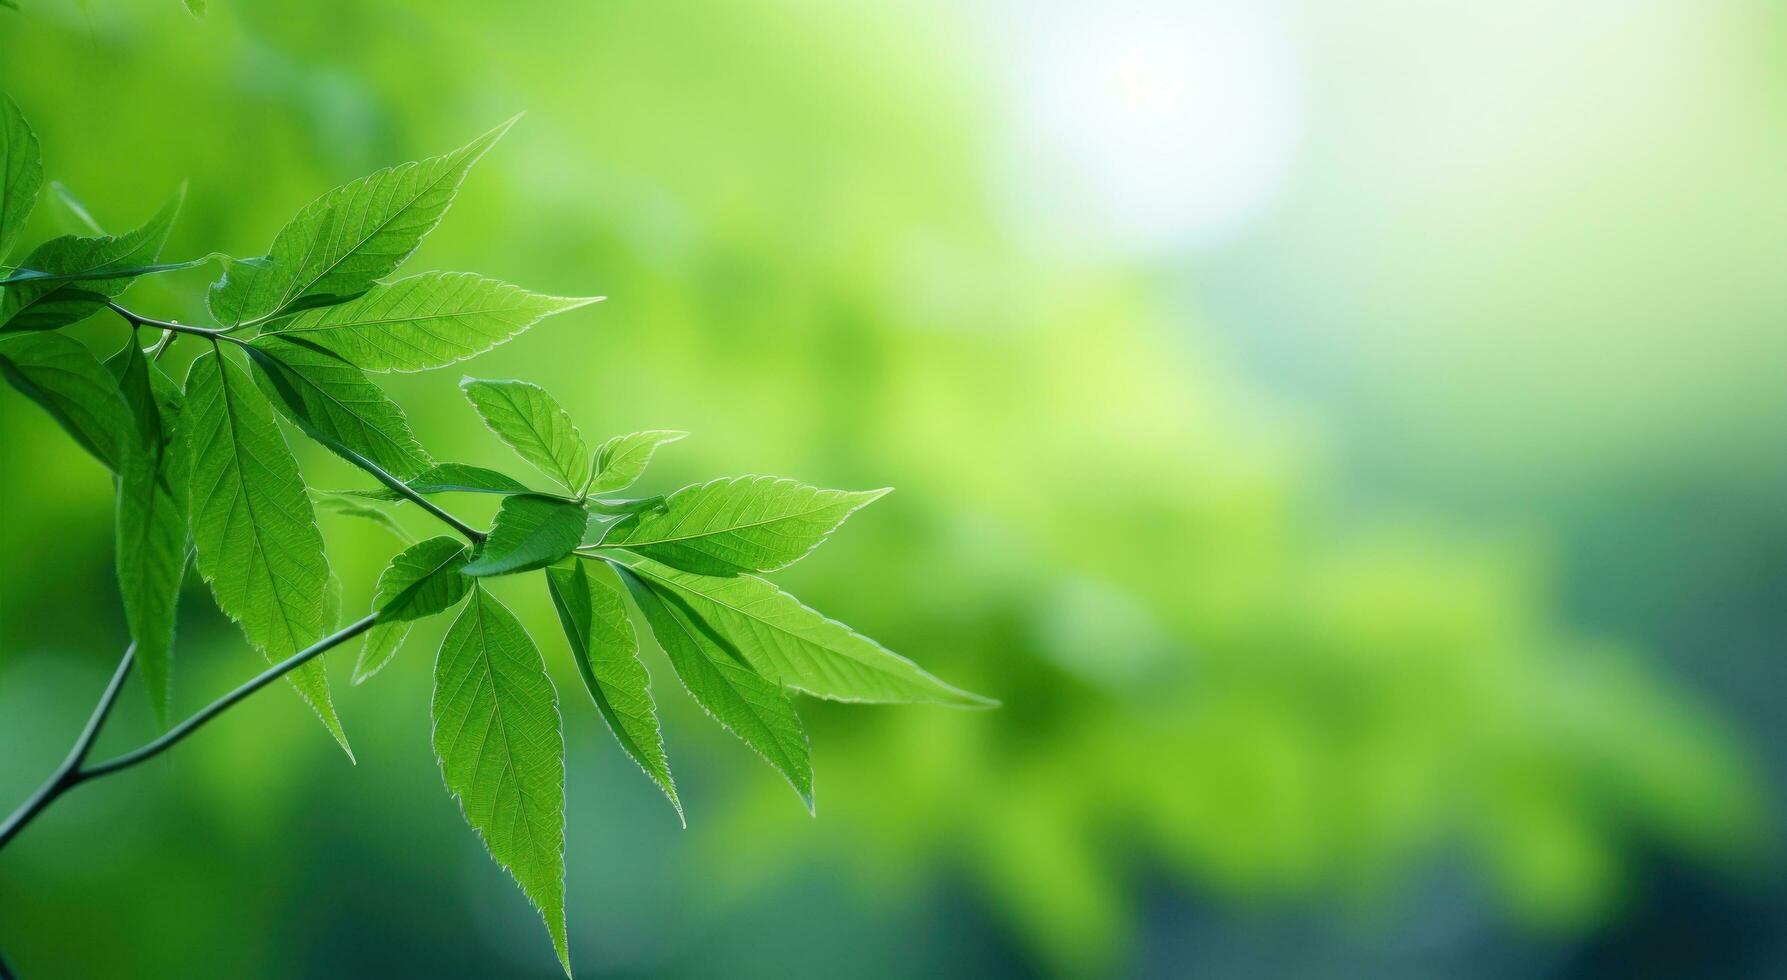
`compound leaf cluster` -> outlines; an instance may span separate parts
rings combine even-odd
[[[538,645],[492,590],[497,580],[539,570],[564,632],[564,649],[602,723],[683,817],[629,599],[685,689],[706,712],[765,759],[812,806],[812,765],[794,694],[844,701],[990,705],[802,603],[760,576],[799,561],[884,490],[842,492],[764,475],[721,479],[654,496],[611,498],[639,482],[657,451],[686,433],[660,429],[617,435],[591,449],[568,412],[541,387],[521,380],[464,378],[460,386],[483,424],[546,481],[468,463],[436,461],[370,373],[439,369],[485,352],[544,319],[597,301],[542,294],[473,274],[434,271],[390,279],[447,212],[472,168],[515,122],[511,119],[451,153],[382,170],[318,196],[277,233],[265,256],[161,261],[184,191],[133,232],[53,238],[0,272],[0,376],[47,412],[115,478],[118,581],[141,675],[164,725],[172,688],[176,601],[190,560],[216,603],[270,662],[328,643],[338,617],[337,587],[315,511],[375,519],[407,543],[379,577],[353,681],[360,684],[395,662],[416,621],[458,610],[433,661],[433,745],[446,786],[485,846],[541,913],[561,964],[570,972],[564,910],[564,740],[559,700]],[[0,263],[16,247],[43,181],[37,140],[14,102],[0,96]],[[223,273],[206,295],[213,327],[143,317],[117,303],[134,279],[221,260]],[[279,419],[367,474],[367,486],[325,492],[307,484]],[[320,657],[284,675],[345,750],[349,745]],[[122,349],[103,362],[60,329],[110,309],[129,327]],[[440,502],[467,493],[500,497],[494,522],[482,531],[455,519]],[[409,502],[457,532],[415,541],[385,508]],[[200,348],[177,382],[161,358],[185,334]]]

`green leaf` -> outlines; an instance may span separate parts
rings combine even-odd
[[[256,382],[283,414],[334,452],[344,446],[402,480],[413,477],[433,466],[432,460],[418,443],[402,410],[357,368],[329,352],[308,344],[294,343],[276,336],[261,336],[250,342],[250,354],[257,368]],[[360,461],[343,454],[351,463]]]
[[[692,574],[638,555],[621,552],[612,556],[664,594],[676,596],[729,641],[758,673],[786,687],[829,700],[883,703],[937,703],[964,706],[992,706],[995,702],[950,685],[839,622],[825,618],[764,579],[750,575],[721,578]]]
[[[116,531],[116,571],[132,639],[157,720],[165,726],[171,695],[171,663],[178,595],[186,564],[187,520],[183,495],[171,493],[168,472],[167,436],[171,429],[164,427],[148,364],[132,329],[123,349],[106,362],[135,418],[140,451],[130,453],[118,481]]]
[[[446,634],[437,659],[432,704],[433,744],[447,787],[460,802],[463,814],[499,865],[507,869],[544,918],[563,969],[570,973],[564,914],[564,753],[555,691],[536,647],[510,611],[480,587],[474,587],[472,597]]]
[[[500,494],[529,494],[535,491],[499,472],[485,468],[462,463],[441,463],[433,466],[405,483],[418,493],[465,492]],[[403,500],[403,496],[387,486],[347,492],[354,494],[384,500]]]
[[[124,471],[127,453],[136,451],[137,425],[113,375],[79,342],[57,333],[30,333],[0,336],[0,372],[17,389],[38,403],[84,448],[115,472]]]
[[[813,808],[812,775],[808,741],[794,706],[778,685],[753,671],[720,634],[704,623],[674,591],[657,589],[626,570],[617,568],[686,689],[711,717],[757,752],[787,779],[811,812]]]
[[[339,515],[353,517],[368,521],[382,528],[407,546],[416,542],[415,538],[388,513],[379,507],[368,503],[358,493],[322,491],[312,489],[310,493],[314,504],[318,509]]]
[[[51,330],[72,324],[104,308],[110,299],[122,293],[142,270],[157,259],[184,199],[184,184],[167,203],[141,227],[125,235],[92,237],[63,236],[44,243],[28,255],[21,266],[47,275],[13,283],[0,296],[0,330]]]
[[[184,0],[185,5],[190,14],[196,18],[202,19],[206,14],[207,10],[207,4],[206,0]]]
[[[312,508],[293,456],[278,429],[271,409],[243,369],[215,348],[199,356],[190,366],[180,426],[188,477],[190,521],[199,570],[210,586],[219,607],[241,625],[250,642],[272,663],[290,656],[320,639],[328,628],[327,595],[330,573]],[[286,675],[351,757],[351,751],[332,705],[320,657]]]
[[[589,453],[581,436],[567,413],[536,384],[515,380],[496,381],[463,378],[460,385],[489,428],[522,457],[573,493],[579,492],[586,481],[590,465]]]
[[[675,567],[702,575],[727,576],[753,571],[768,572],[784,568],[811,552],[852,513],[887,493],[888,489],[854,492],[822,489],[775,477],[759,476],[719,480],[678,490],[667,498],[663,509],[638,512],[614,525],[603,538],[602,545],[624,547]]]
[[[574,560],[569,566],[555,565],[547,569],[549,590],[582,679],[598,709],[624,750],[661,787],[682,821],[683,812],[667,762],[660,727],[650,689],[649,676],[639,660],[637,640],[618,581],[610,571],[599,569],[596,575],[589,574],[583,562]]]
[[[567,556],[579,545],[588,516],[578,504],[554,498],[532,495],[511,495],[503,499],[479,558],[462,569],[467,576],[491,576],[542,568]]]
[[[41,154],[37,138],[16,103],[9,97],[0,94],[0,261],[4,261],[17,241],[34,206],[42,180]]]
[[[202,265],[214,259],[216,255],[208,255],[196,259],[169,263],[155,263],[147,265],[119,265],[96,269],[80,269],[68,272],[52,272],[30,268],[19,268],[0,279],[0,286],[22,283],[48,284],[81,281],[100,281],[122,279],[133,279],[140,276],[189,269]]]
[[[596,454],[594,479],[587,492],[592,493],[607,493],[625,489],[633,484],[642,474],[658,447],[685,438],[686,432],[667,430],[650,430],[611,438],[598,449]]]
[[[357,296],[397,268],[441,220],[471,166],[509,129],[517,116],[449,154],[384,169],[329,191],[306,206],[278,233],[264,261],[233,262],[208,294],[210,309],[218,323],[233,326],[312,306],[338,302]]]
[[[413,621],[447,610],[460,601],[471,587],[473,580],[459,573],[471,556],[463,543],[451,537],[439,536],[422,541],[395,556],[380,577],[373,605],[379,620],[369,631],[353,676],[356,685],[376,674],[388,663],[409,633]]]
[[[516,336],[541,319],[600,301],[601,297],[573,298],[544,295],[473,274],[431,272],[387,283],[374,284],[365,294],[341,304],[311,309],[268,325],[267,332],[305,337],[337,353],[365,370],[413,372],[440,367],[480,354]]]

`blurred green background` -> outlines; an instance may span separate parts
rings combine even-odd
[[[900,488],[780,580],[805,600],[1006,706],[994,714],[801,703],[814,741],[818,818],[683,696],[657,651],[648,651],[689,829],[599,728],[537,581],[497,586],[541,639],[568,719],[570,946],[581,976],[1778,976],[1787,963],[1787,888],[1778,863],[1787,589],[1787,8],[1773,2],[941,3],[881,5],[763,0],[709,4],[214,0],[202,21],[171,0],[26,0],[0,15],[0,82],[38,129],[47,168],[113,227],[140,222],[182,177],[193,189],[168,254],[260,254],[282,222],[318,192],[386,164],[442,152],[523,108],[530,114],[474,172],[447,220],[406,268],[472,270],[552,293],[608,295],[467,365],[470,374],[534,379],[563,399],[589,437],[658,426],[695,433],[662,453],[649,489],[755,471],[831,486]],[[71,794],[0,856],[0,948],[27,978],[556,976],[540,921],[463,824],[428,750],[427,683],[439,622],[419,628],[393,669],[352,689],[345,654],[329,664],[360,764],[351,768],[293,696],[262,694],[157,763]],[[112,574],[110,481],[28,401],[0,391],[0,799],[10,808],[61,758],[126,639]],[[260,664],[198,590],[189,592],[176,653],[177,703],[190,711]],[[385,379],[438,458],[509,465],[445,372]],[[370,525],[322,516],[347,611],[363,608],[396,541]],[[205,270],[136,285],[132,305],[199,321]],[[141,695],[127,698],[101,750],[136,744],[153,730]],[[301,444],[313,483],[361,486],[347,468]],[[116,322],[76,331],[105,352],[123,340]],[[42,236],[65,230],[46,196],[33,223]]]

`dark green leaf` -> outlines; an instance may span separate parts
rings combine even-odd
[[[157,719],[165,725],[171,696],[171,662],[178,594],[186,563],[187,522],[183,494],[173,494],[167,474],[169,457],[164,426],[148,363],[137,343],[134,329],[122,350],[107,362],[135,419],[140,451],[130,453],[119,477],[116,528],[116,572],[136,653]]]
[[[517,380],[486,380],[463,378],[460,385],[489,428],[522,457],[573,493],[579,493],[588,479],[590,456],[580,434],[567,413],[537,385]]]
[[[810,811],[813,807],[812,774],[808,741],[792,703],[779,687],[750,668],[723,637],[700,620],[671,590],[660,591],[629,572],[621,575],[686,689],[710,716],[756,751],[788,780]]]
[[[270,661],[282,660],[320,639],[328,628],[327,595],[330,573],[312,508],[293,457],[278,428],[272,411],[243,368],[215,349],[199,356],[190,367],[180,425],[190,495],[189,512],[199,569],[221,609],[240,624],[253,645]],[[322,660],[316,659],[286,675],[345,750],[348,744],[331,702]]]
[[[304,308],[346,300],[366,292],[376,281],[392,273],[441,220],[471,166],[499,139],[516,120],[512,119],[449,154],[384,169],[325,193],[302,209],[278,234],[264,262],[233,262],[209,293],[210,311],[219,323],[234,326]]]
[[[57,333],[26,333],[0,337],[0,371],[12,385],[48,411],[79,444],[115,472],[123,472],[127,454],[137,450],[137,423],[118,388],[117,381],[81,343]]]
[[[432,704],[433,745],[449,790],[459,801],[465,817],[499,865],[507,869],[543,916],[562,966],[570,973],[564,914],[564,775],[563,746],[555,692],[536,647],[511,612],[482,588],[474,587],[472,597],[450,628],[437,656]]]
[[[582,679],[598,709],[624,750],[661,788],[682,820],[682,809],[668,765],[646,670],[638,658],[637,638],[627,612],[621,588],[613,573],[604,567],[591,575],[583,562],[574,560],[569,566],[557,565],[547,568],[549,590]]]
[[[267,332],[303,337],[338,353],[367,371],[417,371],[444,366],[489,350],[515,336],[542,318],[596,302],[601,298],[566,298],[533,293],[515,286],[471,274],[432,272],[373,286],[363,295],[341,304],[312,309],[267,325]]]
[[[888,490],[853,492],[821,489],[785,479],[761,476],[726,479],[684,488],[668,496],[663,509],[642,511],[614,525],[602,539],[603,545],[625,547],[675,567],[705,575],[726,576],[753,571],[770,572],[786,567],[812,551],[853,512],[884,495]]]
[[[32,210],[42,181],[40,148],[36,137],[16,103],[9,97],[0,94],[0,261],[4,261],[17,241]]]
[[[569,555],[580,543],[588,514],[577,504],[555,498],[531,495],[512,495],[504,498],[479,558],[463,569],[468,576],[491,576],[542,568]]]
[[[262,336],[252,340],[257,383],[282,413],[329,448],[346,447],[400,479],[410,479],[431,467],[433,462],[414,437],[403,411],[358,369],[332,353],[308,344],[291,342],[276,336]]]
[[[441,536],[419,542],[396,556],[380,577],[373,605],[380,619],[367,633],[366,642],[354,671],[354,683],[361,683],[382,669],[390,660],[407,636],[413,621],[444,611],[460,601],[472,585],[472,580],[459,572],[469,560],[469,552],[463,543],[453,538]]]
[[[0,330],[52,330],[74,323],[104,308],[109,300],[123,292],[143,267],[153,264],[169,234],[184,197],[183,185],[164,207],[139,228],[123,236],[82,237],[65,236],[48,241],[30,253],[21,266],[47,275],[9,285],[0,297]]]

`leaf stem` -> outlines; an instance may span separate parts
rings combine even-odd
[[[356,451],[337,442],[331,441],[328,447],[346,456],[351,463],[365,470],[376,479],[394,492],[414,503],[452,528],[474,544],[481,544],[487,537],[486,533],[464,523],[400,479]]]
[[[134,327],[147,326],[175,333],[188,333],[215,339],[228,333],[230,328],[211,328],[182,324],[175,321],[147,317],[130,310],[113,301],[108,301],[108,307],[119,315]]]

